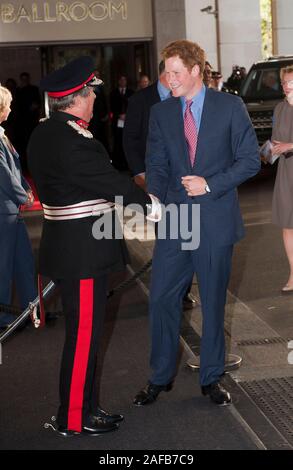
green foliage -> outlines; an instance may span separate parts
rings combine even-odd
[[[272,0],[260,0],[261,24],[262,46],[262,54],[263,58],[266,58],[273,55],[273,45],[272,22]]]

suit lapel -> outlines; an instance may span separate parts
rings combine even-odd
[[[157,82],[150,86],[152,87],[150,91],[151,91],[150,95],[151,99],[150,98],[151,104],[152,105],[158,103],[161,101],[157,86]]]
[[[201,120],[199,132],[195,163],[192,169],[192,173],[198,174],[200,171],[202,162],[204,146],[207,144],[206,137],[212,124],[211,116],[213,116],[213,110],[214,104],[213,99],[213,92],[207,88],[203,105]]]
[[[180,154],[184,160],[184,163],[189,174],[200,174],[203,161],[204,151],[204,147],[207,143],[206,139],[206,135],[208,135],[210,127],[212,125],[212,118],[214,115],[214,108],[213,91],[206,89],[206,92],[204,101],[198,138],[196,157],[194,166],[192,167],[190,162],[187,144],[185,138],[183,113],[180,98],[170,98],[170,105],[172,102],[172,110],[169,116],[171,123],[171,117],[173,117],[172,122],[172,133],[178,137],[179,146],[180,150]]]

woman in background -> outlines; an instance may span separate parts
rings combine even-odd
[[[293,66],[291,65],[280,70],[281,83],[285,94],[285,99],[275,107],[272,139],[273,147],[273,154],[280,155],[276,179],[273,196],[272,221],[283,229],[283,237],[284,245],[290,268],[289,278],[286,284],[282,289],[283,292],[293,291]]]
[[[12,97],[11,92],[6,88],[0,85],[0,304],[8,305],[11,303],[12,289],[12,283],[15,282],[16,287],[21,309],[25,309],[28,305],[37,295],[34,272],[34,261],[31,247],[24,221],[20,214],[20,206],[23,205],[31,206],[34,201],[33,194],[29,185],[24,178],[21,173],[19,157],[13,146],[5,134],[4,128],[1,125],[9,116]],[[6,312],[0,309],[0,328],[6,328],[16,317]]]

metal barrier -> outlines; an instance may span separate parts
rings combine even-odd
[[[0,344],[6,339],[30,316],[34,317],[32,320],[36,328],[39,326],[39,320],[36,314],[37,308],[40,302],[40,296],[37,296],[35,300],[29,303],[29,305],[16,319],[0,336]],[[42,294],[43,298],[45,298],[55,289],[55,285],[52,281],[43,289]]]
[[[40,302],[40,295],[34,301],[30,303],[26,310],[23,311],[16,319],[0,336],[0,344],[6,339],[31,315],[33,323],[36,328],[40,325],[38,317],[36,313],[37,308]],[[152,259],[151,259],[146,263],[135,273],[128,279],[119,284],[107,293],[107,298],[111,298],[116,293],[126,288],[130,285],[143,274],[151,268],[152,264]],[[235,354],[228,354],[225,363],[225,371],[233,370],[239,368],[242,362],[242,358]],[[56,285],[52,281],[42,290],[42,297],[45,298],[55,289]],[[198,355],[198,358],[187,361],[187,366],[193,370],[199,370],[200,364],[200,358]],[[8,313],[18,313],[21,311],[15,307],[0,305],[0,311],[4,309]]]
[[[35,300],[31,302],[27,308],[21,313],[21,310],[15,307],[6,305],[0,304],[0,312],[4,311],[8,313],[18,314],[19,315],[16,319],[4,332],[0,334],[0,344],[11,335],[30,315],[33,323],[37,329],[40,325],[40,320],[37,315],[37,309],[40,303],[40,296],[37,296]],[[141,267],[141,269],[135,273],[128,279],[124,281],[114,288],[107,293],[107,298],[109,298],[121,290],[128,287],[130,285],[145,272],[151,267],[152,263],[152,259],[151,259]],[[56,286],[54,282],[50,281],[46,287],[42,291],[42,296],[44,299],[53,292]]]

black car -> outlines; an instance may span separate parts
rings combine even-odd
[[[284,98],[284,96],[280,80],[280,69],[289,65],[293,65],[293,55],[289,56],[272,57],[266,60],[253,64],[246,77],[241,87],[240,94],[246,105],[251,119],[256,132],[259,144],[261,145],[267,140],[271,138],[272,130],[272,119],[275,106]]]

